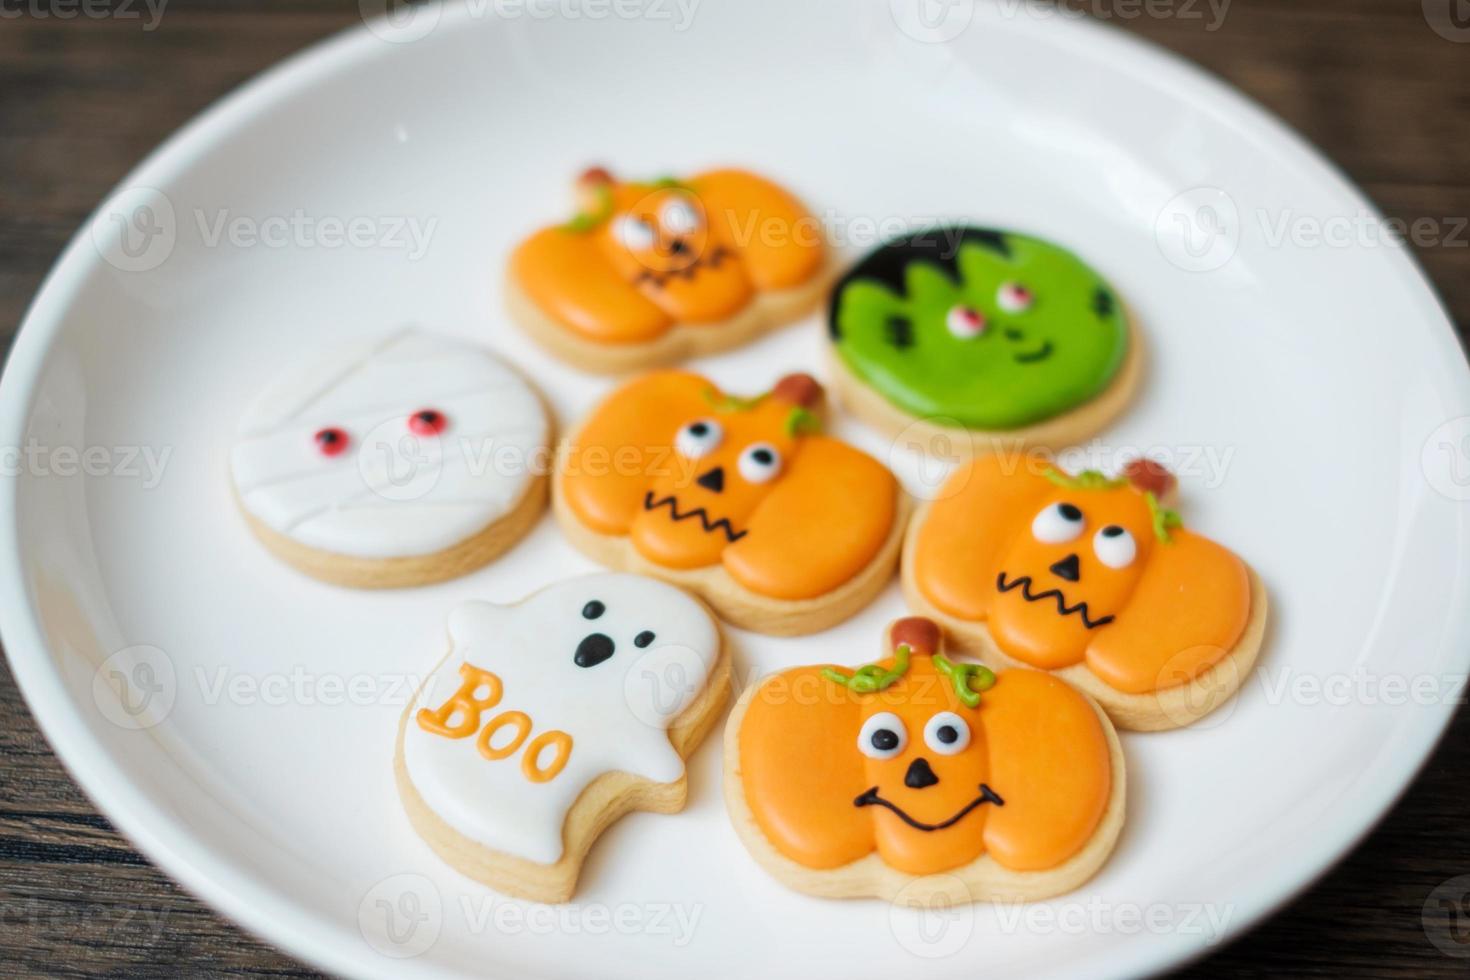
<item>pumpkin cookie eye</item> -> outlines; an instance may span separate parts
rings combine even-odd
[[[1097,532],[1093,540],[1093,550],[1101,562],[1111,568],[1120,569],[1127,567],[1134,561],[1137,551],[1136,541],[1129,531],[1119,525],[1107,525]]]
[[[660,221],[668,232],[675,235],[687,235],[697,230],[700,225],[700,218],[693,206],[686,200],[675,198],[664,205],[659,213]]]
[[[946,326],[950,333],[958,339],[970,339],[981,335],[987,330],[987,323],[983,314],[971,307],[965,306],[956,306],[950,309],[946,317]]]
[[[612,226],[612,232],[617,241],[630,251],[640,251],[652,248],[657,240],[656,230],[648,223],[631,215],[621,215],[614,219]]]
[[[868,718],[861,728],[858,739],[859,750],[866,756],[876,759],[890,759],[900,754],[907,745],[907,732],[902,720],[892,712],[879,712]]]
[[[738,461],[738,470],[741,476],[750,483],[760,484],[769,481],[779,474],[781,467],[780,453],[770,443],[752,443],[741,454]]]
[[[970,730],[968,725],[956,712],[942,711],[932,716],[925,725],[924,736],[926,745],[934,752],[943,755],[954,755],[964,750],[970,742]]]
[[[682,427],[675,436],[675,448],[682,455],[691,459],[698,459],[717,449],[723,438],[723,431],[719,423],[711,419],[701,419],[689,423]]]
[[[1056,544],[1063,543],[1076,539],[1081,533],[1084,526],[1083,513],[1073,504],[1062,502],[1050,505],[1037,514],[1032,523],[1032,535],[1041,543]]]
[[[1024,312],[1030,308],[1034,300],[1032,293],[1026,287],[1014,282],[1007,282],[1000,286],[997,295],[997,306],[1004,312],[1013,314]]]

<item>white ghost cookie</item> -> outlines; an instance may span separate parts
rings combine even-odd
[[[513,368],[479,347],[408,329],[336,350],[292,366],[255,400],[245,414],[230,460],[235,494],[251,527],[273,553],[304,572],[324,580],[357,587],[397,587],[434,582],[464,574],[492,560],[525,533],[544,507],[550,424],[540,396]]]
[[[598,574],[557,583],[511,606],[472,601],[455,607],[449,619],[450,652],[429,676],[401,720],[394,764],[399,790],[413,827],[441,857],[464,873],[503,892],[540,901],[563,902],[572,895],[584,857],[598,835],[621,815],[634,809],[670,813],[683,809],[687,792],[684,761],[713,725],[729,691],[729,665],[718,626],[702,604],[673,585],[630,574]]]

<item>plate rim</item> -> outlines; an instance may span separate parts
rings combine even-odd
[[[439,976],[445,972],[421,959],[387,960],[375,954],[345,923],[329,919],[219,857],[184,824],[106,765],[105,750],[89,731],[44,639],[19,559],[17,479],[0,481],[0,573],[0,641],[27,708],[70,777],[106,818],[161,871],[227,919],[269,945],[333,973],[356,975]],[[353,24],[307,46],[227,92],[174,131],[123,176],[86,217],[53,264],[21,320],[0,379],[0,445],[21,445],[38,384],[74,293],[100,258],[90,247],[90,230],[102,207],[119,189],[163,184],[185,172],[212,142],[283,98],[365,61],[388,57],[397,46],[383,40],[365,22]],[[1433,755],[1458,706],[1442,702],[1400,731],[1414,762],[1355,792],[1356,807],[1344,808],[1305,843],[1293,868],[1261,878],[1252,894],[1240,900],[1227,928],[1211,942],[1176,932],[1155,936],[1133,955],[1104,966],[1102,976],[1149,975],[1190,962],[1234,942],[1330,871],[1388,815]],[[1059,16],[1018,29],[1050,34],[1044,43],[1112,50],[1120,73],[1147,78],[1153,88],[1172,80],[1199,95],[1199,111],[1212,111],[1334,183],[1329,189],[1381,220],[1379,208],[1330,158],[1282,119],[1219,76],[1148,39],[1096,19]],[[1470,416],[1470,367],[1440,295],[1410,249],[1385,250],[1396,279],[1419,301],[1431,342],[1460,364],[1459,411]],[[477,21],[464,6],[443,2],[435,30],[448,32],[472,29]],[[1470,581],[1459,575],[1455,598],[1470,599]],[[1470,648],[1459,657],[1461,672],[1470,669]],[[1470,621],[1470,603],[1459,602],[1461,621]],[[1461,542],[1467,538],[1463,515],[1458,525]]]

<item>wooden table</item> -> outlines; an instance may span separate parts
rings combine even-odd
[[[1284,118],[1327,152],[1392,218],[1429,220],[1418,254],[1463,334],[1470,316],[1470,45],[1470,21],[1459,31],[1448,18],[1451,0],[1329,0],[1233,0],[1219,21],[1204,0],[1072,0],[1068,3],[1160,42],[1222,75]],[[4,0],[0,28],[0,328],[11,335],[47,269],[83,219],[120,177],[164,137],[219,96],[293,51],[357,20],[357,3],[172,0],[153,31],[141,2],[138,18],[41,17],[11,0]],[[205,909],[139,856],[90,805],[56,761],[4,668],[0,675],[0,973],[54,976],[66,971],[175,975],[179,972],[314,974]],[[1442,916],[1425,921],[1423,905],[1436,885],[1470,871],[1470,715],[1460,711],[1443,744],[1401,803],[1343,864],[1267,923],[1186,973],[1203,976],[1222,970],[1259,975],[1463,977],[1470,959],[1449,957],[1429,937],[1449,943],[1450,927]],[[1462,952],[1470,956],[1470,899],[1462,899],[1457,916]],[[68,0],[38,0],[41,12],[62,12]]]

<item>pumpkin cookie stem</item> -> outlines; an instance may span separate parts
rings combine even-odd
[[[859,693],[871,693],[883,691],[903,677],[909,669],[911,649],[907,644],[900,644],[895,651],[895,663],[891,671],[876,663],[863,666],[849,676],[831,667],[823,668],[821,674],[825,678]]]
[[[939,654],[935,654],[932,659],[936,668],[950,680],[957,695],[963,703],[972,708],[979,706],[981,693],[991,688],[996,683],[996,676],[989,668],[975,664],[958,664]]]

